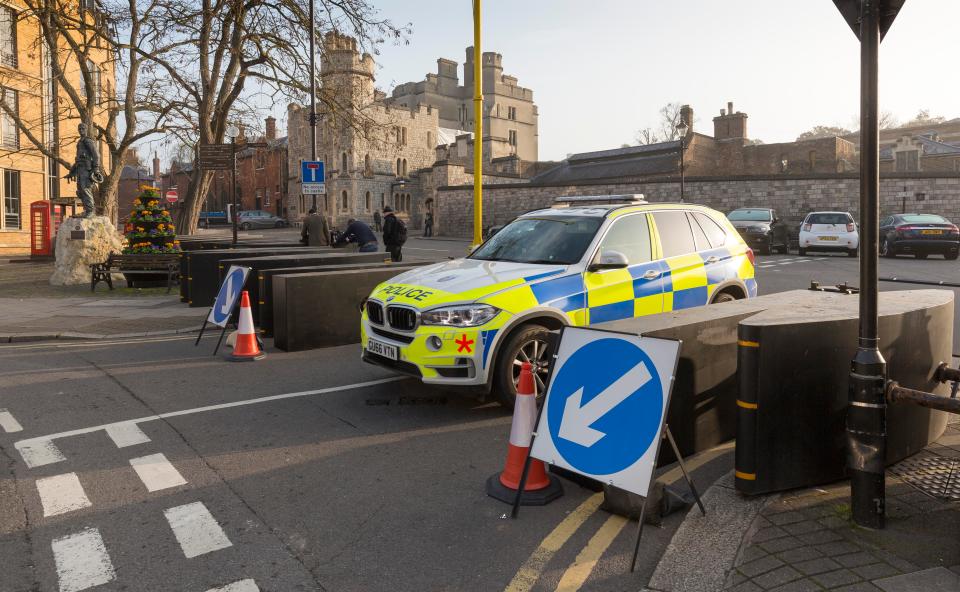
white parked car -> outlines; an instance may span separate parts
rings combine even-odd
[[[840,251],[845,252],[851,257],[856,257],[858,253],[859,237],[857,226],[851,214],[847,212],[810,212],[802,223],[799,235],[799,253],[802,257],[809,251]]]

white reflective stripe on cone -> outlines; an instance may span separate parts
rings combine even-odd
[[[251,309],[248,307],[241,307],[238,326],[238,334],[255,334]]]
[[[536,419],[536,396],[517,394],[516,399],[514,413],[512,421],[509,444],[523,448],[529,447],[531,441]]]

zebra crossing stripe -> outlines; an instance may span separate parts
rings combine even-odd
[[[57,571],[60,592],[78,592],[113,581],[115,577],[115,572],[99,530],[95,528],[90,528],[77,533],[54,539],[51,544]]]
[[[36,485],[45,517],[54,516],[85,508],[92,505],[85,493],[76,473],[71,472],[59,475],[38,479]]]
[[[112,424],[105,428],[106,433],[118,448],[122,448],[149,442],[152,440],[133,422]]]
[[[32,439],[17,442],[14,444],[26,464],[30,468],[34,468],[67,460],[50,439]]]
[[[10,433],[22,431],[22,426],[7,409],[0,409],[0,425],[6,433]]]
[[[153,492],[186,484],[187,482],[177,470],[166,458],[161,452],[151,455],[130,459],[130,463],[149,492]]]
[[[187,559],[233,546],[220,526],[206,507],[201,501],[166,509],[164,513]]]
[[[222,587],[209,589],[207,592],[260,592],[258,587],[253,579],[245,579],[234,582]]]

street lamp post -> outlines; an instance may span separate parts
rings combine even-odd
[[[315,0],[310,0],[309,5],[309,41],[310,95],[311,108],[309,117],[311,152],[311,161],[315,162],[317,159],[317,130],[316,95],[315,39]],[[312,194],[312,208],[317,209],[317,194]]]
[[[231,168],[231,197],[232,209],[231,213],[232,231],[232,247],[236,247],[238,240],[238,225],[237,212],[238,208],[236,190],[236,139],[239,134],[239,129],[235,126],[231,124],[225,129],[225,135],[230,139],[232,163]]]
[[[676,127],[676,128],[680,136],[680,202],[683,204],[685,195],[685,166],[684,157],[685,137],[688,126],[686,122],[681,118]]]

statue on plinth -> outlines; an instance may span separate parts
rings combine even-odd
[[[79,137],[77,145],[77,153],[75,161],[65,177],[68,181],[75,180],[77,184],[77,196],[81,201],[84,209],[83,218],[92,218],[95,214],[95,208],[93,196],[93,184],[102,182],[104,178],[100,168],[100,160],[95,141],[88,136],[88,126],[82,122],[78,127]]]

